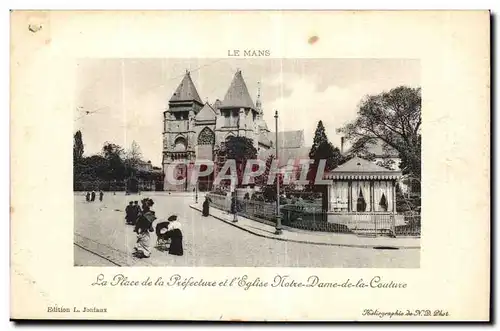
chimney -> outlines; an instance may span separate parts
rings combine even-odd
[[[344,152],[344,143],[345,137],[341,137],[341,153],[343,156]]]

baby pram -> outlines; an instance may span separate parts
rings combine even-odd
[[[157,238],[156,246],[159,248],[167,248],[167,245],[171,244],[170,243],[170,239],[167,238],[167,234],[168,226],[170,222],[166,221],[162,222],[161,222],[156,225],[156,230],[155,230]]]

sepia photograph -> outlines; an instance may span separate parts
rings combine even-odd
[[[419,268],[421,227],[421,108],[420,61],[411,59],[80,59],[77,64],[76,100],[73,153],[74,197],[74,262],[76,266],[182,266],[380,268]]]
[[[11,11],[11,88],[10,315],[12,320],[217,321],[248,322],[339,321],[489,321],[490,317],[491,218],[490,213],[490,12],[481,11]]]

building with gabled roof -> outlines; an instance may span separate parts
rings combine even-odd
[[[401,215],[397,215],[396,204],[396,183],[401,179],[402,173],[398,170],[391,170],[380,166],[368,160],[356,156],[323,175],[323,179],[331,181],[327,186],[328,216],[328,222],[346,226],[354,232],[362,232],[374,234],[381,230],[393,233],[395,225],[402,225],[403,220]]]
[[[260,158],[265,160],[275,147],[275,133],[271,132],[263,118],[264,114],[260,97],[260,83],[255,104],[251,97],[241,71],[237,70],[222,101],[217,99],[211,104],[207,102],[203,103],[188,70],[168,103],[168,108],[164,113],[163,144],[163,169],[166,174],[169,165],[177,161],[182,161],[187,164],[193,163],[197,160],[209,160],[213,161],[218,150],[230,136],[243,136],[252,140]],[[278,144],[280,148],[280,155],[294,156],[303,152],[304,136],[303,131],[287,131],[278,133]],[[172,184],[166,175],[164,189],[169,190],[192,190],[193,188],[189,181],[179,186]],[[180,167],[175,170],[174,179],[184,178],[189,175],[189,166]],[[205,178],[200,185],[200,190],[206,190],[211,189],[211,178]]]

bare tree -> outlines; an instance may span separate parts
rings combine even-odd
[[[138,164],[142,161],[142,153],[140,147],[136,141],[134,140],[131,145],[130,149],[127,151],[126,156],[126,161],[127,165],[133,168],[136,168]]]

